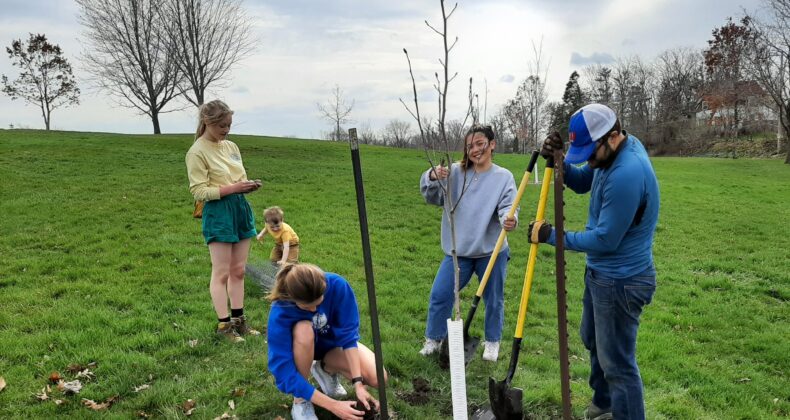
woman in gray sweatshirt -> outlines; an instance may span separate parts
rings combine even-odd
[[[507,215],[515,199],[517,190],[513,175],[510,171],[494,164],[492,160],[496,143],[495,134],[490,126],[475,126],[466,135],[463,159],[450,167],[438,166],[430,169],[422,174],[420,182],[421,192],[427,203],[443,207],[441,234],[441,244],[445,255],[436,274],[430,296],[424,346],[420,353],[426,356],[439,350],[441,340],[447,337],[447,319],[451,317],[454,298],[454,269],[451,253],[453,248],[449,217],[450,210],[455,207],[453,215],[455,224],[456,248],[460,272],[460,289],[465,288],[474,273],[481,279],[494,250],[501,228],[511,232],[517,226],[517,217],[507,219]],[[483,297],[485,304],[485,338],[483,360],[497,361],[504,320],[504,284],[509,253],[507,240],[502,247],[489,278]],[[446,189],[448,175],[450,179],[451,203],[446,202],[443,185]]]

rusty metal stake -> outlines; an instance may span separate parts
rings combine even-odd
[[[562,150],[556,150],[554,158],[555,166],[554,177],[555,243],[557,308],[558,320],[559,357],[560,361],[563,420],[572,420],[570,381],[567,321],[567,301],[564,244],[564,163]],[[544,178],[544,182],[550,182],[549,180]]]

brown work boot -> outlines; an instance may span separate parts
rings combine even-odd
[[[224,336],[225,338],[234,343],[242,342],[245,341],[243,337],[241,337],[235,327],[234,323],[232,322],[219,322],[217,327],[216,334]]]
[[[261,332],[252,328],[247,325],[246,318],[243,314],[242,316],[238,317],[231,318],[231,322],[234,326],[239,335],[243,336],[246,335],[255,335],[253,336],[261,335]]]

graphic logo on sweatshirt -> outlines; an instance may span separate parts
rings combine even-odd
[[[231,153],[230,156],[231,159],[237,162],[239,162],[241,161],[241,157],[239,154],[235,153]]]
[[[329,329],[327,317],[324,313],[319,312],[314,315],[312,319],[312,323],[314,330],[321,334],[327,334]]]

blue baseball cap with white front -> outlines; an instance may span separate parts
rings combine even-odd
[[[601,138],[611,130],[617,120],[616,116],[613,110],[606,106],[601,104],[590,104],[581,108],[572,115],[569,125],[569,134],[570,146],[568,152],[565,157],[565,162],[573,164],[579,164],[589,159],[595,149],[595,141]]]

